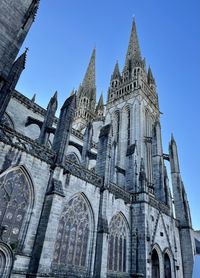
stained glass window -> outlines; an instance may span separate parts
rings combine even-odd
[[[30,185],[28,180],[21,168],[14,169],[5,173],[0,176],[0,226],[4,226],[5,228],[4,232],[2,237],[4,241],[10,243],[14,250],[18,246],[20,234],[22,231],[22,227],[24,227],[24,220],[29,207],[30,207]]]
[[[108,271],[111,272],[126,272],[126,265],[127,247],[126,249],[127,241],[127,227],[124,219],[122,215],[120,214],[116,214],[112,219],[109,228],[108,250]]]
[[[78,266],[83,268],[87,268],[88,251],[89,247],[90,235],[90,224],[91,226],[90,213],[89,208],[87,203],[82,195],[76,195],[66,204],[64,208],[60,218],[55,247],[54,255],[53,264],[73,266]]]

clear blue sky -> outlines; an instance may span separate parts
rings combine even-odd
[[[200,139],[200,108],[200,0],[172,0],[164,1],[158,0],[97,0],[41,0],[41,5],[35,22],[24,44],[30,48],[26,68],[17,87],[17,89],[29,97],[37,93],[36,101],[41,105],[46,107],[50,97],[57,89],[59,93],[59,104],[61,105],[74,87],[78,87],[83,78],[93,47],[96,46],[97,52],[97,91],[98,97],[103,90],[106,99],[108,85],[116,60],[118,60],[121,70],[123,66],[130,33],[133,15],[135,15],[142,54],[146,57],[147,65],[151,65],[157,83],[160,103],[160,109],[163,113],[162,118],[162,127],[164,151],[168,153],[168,144],[172,131],[177,141],[182,174],[190,204],[194,227],[200,230],[200,149],[199,145]]]

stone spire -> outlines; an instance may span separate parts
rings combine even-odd
[[[91,56],[89,64],[87,68],[87,70],[82,83],[82,88],[83,86],[85,90],[90,89],[96,88],[96,76],[95,72],[96,62],[96,49],[94,48]]]
[[[169,148],[170,158],[171,172],[174,173],[180,173],[179,161],[178,154],[177,145],[175,140],[173,134],[171,136],[171,140]]]
[[[5,112],[11,97],[12,93],[16,86],[22,72],[25,68],[25,65],[27,53],[27,48],[24,53],[15,61],[12,67],[8,77],[8,81],[4,84],[0,91],[0,122]]]
[[[85,74],[83,81],[78,90],[77,95],[77,105],[76,114],[73,125],[73,128],[80,130],[80,131],[84,129],[90,121],[91,121],[95,118],[96,98],[96,88],[95,67],[96,53],[96,49],[94,49],[91,56],[90,61]]]
[[[133,19],[132,28],[129,43],[127,52],[126,56],[125,67],[128,68],[129,68],[129,62],[132,61],[141,61],[141,53],[138,38],[137,34],[136,25],[135,19]]]

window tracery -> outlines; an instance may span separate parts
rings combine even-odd
[[[88,206],[88,205],[82,195],[77,195],[68,202],[64,208],[60,219],[54,253],[53,264],[72,266],[77,266],[83,268],[87,268],[87,262],[91,228],[90,212]]]
[[[3,240],[11,245],[13,249],[16,249],[18,245],[20,237],[20,233],[22,232],[24,225],[26,215],[31,203],[30,188],[29,180],[27,178],[24,172],[20,168],[16,168],[8,172],[7,172],[0,176],[0,226],[5,227],[4,232],[2,236]]]
[[[81,164],[80,163],[79,159],[75,153],[70,153],[66,155],[66,159],[71,161],[77,164]]]
[[[108,250],[108,271],[111,272],[126,272],[126,268],[127,268],[126,264],[127,250],[127,229],[125,221],[122,215],[119,213],[112,218],[109,228]]]

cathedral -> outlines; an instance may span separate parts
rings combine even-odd
[[[96,95],[95,68],[96,50],[93,50],[86,72],[80,87],[73,91],[63,104],[59,112],[59,119],[55,116],[57,109],[57,92],[52,96],[46,109],[35,102],[35,97],[30,99],[16,90],[16,85],[25,67],[27,51],[18,57],[19,51],[35,19],[39,5],[39,0],[0,0],[0,7],[0,277],[5,278],[63,278],[68,277],[95,278],[192,278],[194,256],[200,252],[200,235],[193,230],[187,195],[181,175],[176,142],[172,134],[168,153],[163,153],[159,104],[156,83],[151,68],[146,68],[145,59],[142,57],[137,34],[135,20],[133,20],[127,52],[122,71],[116,63],[111,77],[105,104],[102,94],[97,102]],[[167,168],[170,164],[170,174]]]

